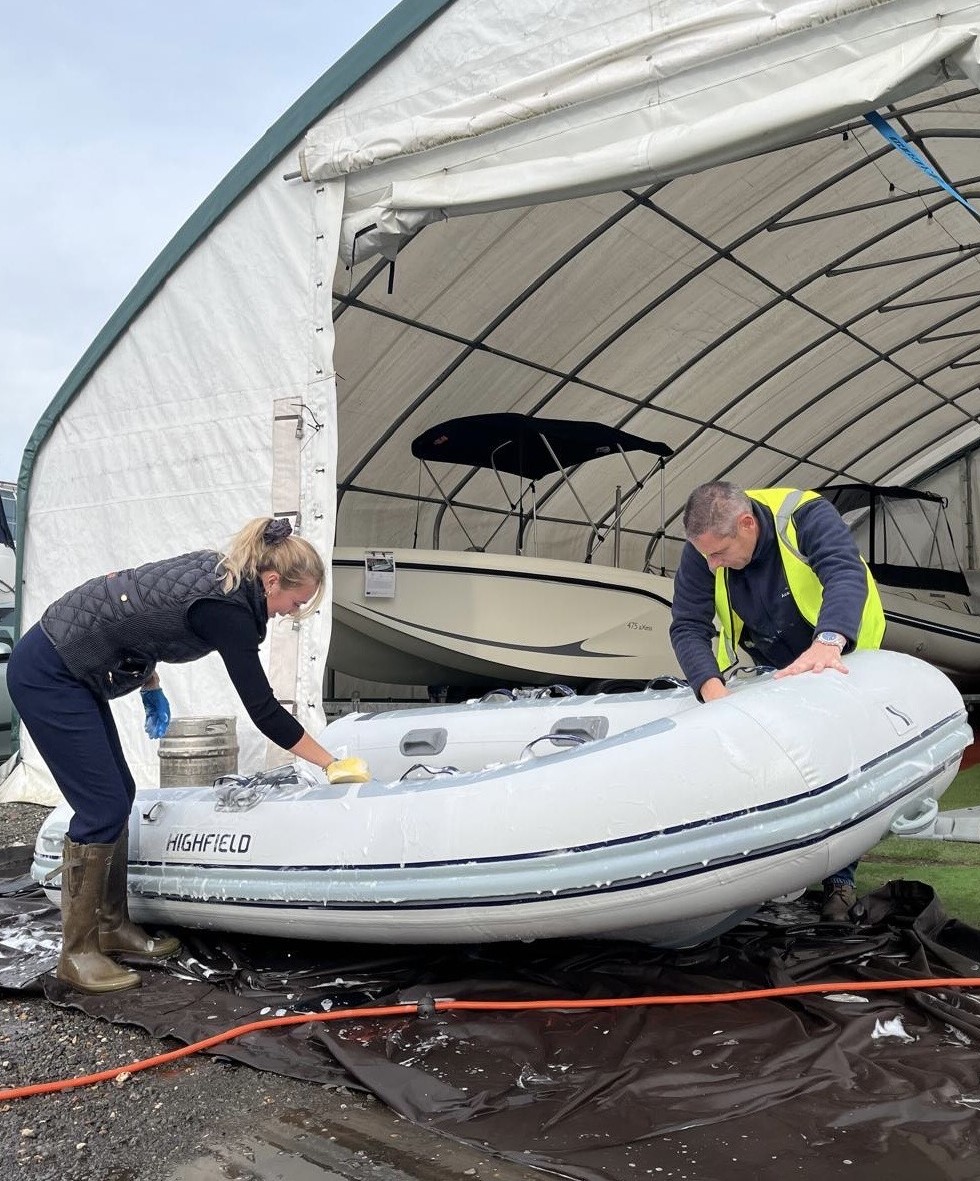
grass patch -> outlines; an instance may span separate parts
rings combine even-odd
[[[975,868],[944,865],[911,865],[905,862],[875,861],[871,863],[862,858],[856,876],[856,887],[859,897],[893,880],[913,880],[927,884],[934,889],[946,913],[975,928],[980,928],[980,895]]]
[[[871,891],[891,880],[918,880],[933,887],[948,914],[980,929],[980,843],[937,840],[920,840],[888,836],[862,858],[855,878],[859,895]],[[980,806],[980,763],[959,773],[940,801],[941,811]]]
[[[885,838],[865,855],[861,861],[898,863],[911,865],[980,868],[980,844],[969,842],[944,840],[901,838],[890,836]]]
[[[944,794],[940,802],[940,806],[943,811],[969,807],[980,806],[980,762],[970,768],[960,771]]]

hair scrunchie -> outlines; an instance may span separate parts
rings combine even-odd
[[[273,546],[280,543],[290,536],[293,530],[289,521],[281,518],[271,520],[264,530],[262,535],[264,544],[268,546]]]

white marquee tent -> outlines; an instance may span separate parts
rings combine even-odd
[[[189,220],[87,351],[38,424],[26,451],[19,484],[21,627],[70,585],[105,570],[224,541],[251,515],[286,513],[325,554],[335,544],[410,545],[420,522],[411,438],[450,416],[494,410],[596,419],[671,445],[665,499],[669,526],[694,484],[717,475],[750,486],[783,483],[810,488],[839,478],[904,483],[944,470],[969,473],[980,436],[980,226],[970,204],[980,191],[980,3],[956,0],[511,0],[405,0],[286,112]],[[326,610],[310,622],[275,629],[267,657],[277,693],[307,726],[317,727],[331,616]],[[237,701],[216,658],[164,671],[176,713],[237,713]],[[156,750],[143,734],[138,700],[116,706],[137,780],[153,781]],[[25,737],[21,763],[4,786],[7,798],[53,798],[43,765]],[[452,493],[471,515],[495,512],[486,472],[459,477]],[[611,483],[600,462],[579,473],[579,494],[598,518],[608,512]],[[242,767],[256,767],[271,755],[243,717]],[[556,523],[576,520],[577,504],[556,491],[540,498]],[[554,530],[554,556],[578,557],[571,526]],[[623,565],[642,558],[640,535],[625,531]],[[883,136],[882,126],[914,149],[914,160]],[[422,502],[421,529],[431,529],[434,504]]]

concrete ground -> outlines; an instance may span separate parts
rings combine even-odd
[[[214,1181],[215,1177],[242,1178],[257,1181],[440,1181],[469,1177],[492,1181],[525,1181],[533,1175],[509,1163],[490,1159],[464,1146],[426,1132],[395,1116],[373,1100],[341,1098],[334,1094],[318,1107],[317,1113],[286,1108],[257,1123],[253,1130],[212,1145],[206,1154],[184,1162],[166,1176],[166,1181]]]

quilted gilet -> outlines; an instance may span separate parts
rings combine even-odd
[[[191,606],[202,599],[214,599],[246,607],[254,617],[260,643],[267,631],[267,612],[260,582],[243,580],[237,589],[225,595],[215,570],[221,558],[217,552],[196,551],[91,579],[62,596],[45,610],[40,624],[71,674],[101,698],[117,698],[142,686],[158,662],[179,663],[195,660],[214,650],[191,630],[186,617]]]

